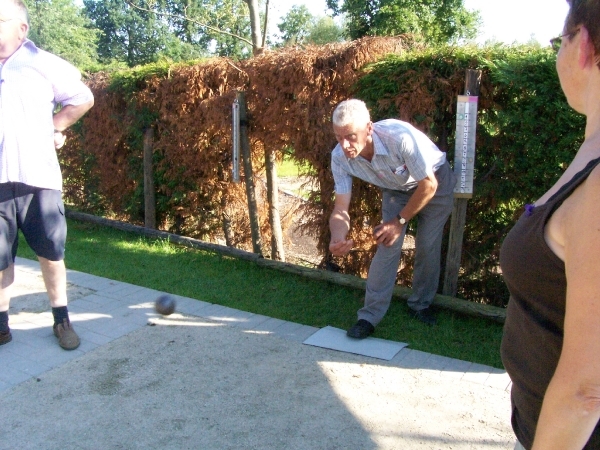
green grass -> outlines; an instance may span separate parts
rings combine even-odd
[[[299,174],[299,168],[294,161],[289,158],[284,158],[281,162],[277,164],[277,177],[297,177]]]
[[[86,223],[69,220],[65,262],[68,268],[92,274],[263,315],[317,327],[331,326],[346,329],[356,321],[356,312],[362,305],[364,291],[320,281],[310,280],[297,275],[257,266],[253,263],[214,253],[174,245],[162,240],[154,240],[130,233]],[[408,317],[405,301],[393,301],[389,311],[376,330],[375,337],[408,343],[414,349],[502,368],[499,353],[502,325],[490,321],[468,317],[445,310],[438,311],[438,326],[430,328]],[[21,236],[18,255],[25,258],[36,259]]]
[[[288,155],[284,155],[283,160],[277,163],[277,177],[298,177],[301,173],[304,174],[314,172],[309,165],[303,165],[292,159],[292,157]]]

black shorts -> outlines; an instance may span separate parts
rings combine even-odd
[[[64,259],[67,228],[61,191],[34,187],[19,183],[0,183],[0,271],[5,269],[14,263],[18,246],[18,230],[21,230],[28,244],[37,255],[52,261],[59,261]]]

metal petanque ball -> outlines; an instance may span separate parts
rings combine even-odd
[[[167,294],[163,294],[156,299],[155,304],[155,308],[156,312],[162,315],[166,316],[172,314],[175,310],[176,303],[173,297]]]

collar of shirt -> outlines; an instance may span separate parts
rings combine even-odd
[[[9,64],[11,60],[15,59],[21,53],[27,50],[31,52],[33,52],[37,50],[37,48],[35,44],[30,40],[26,38],[25,39],[19,48],[16,49],[11,56],[7,58],[3,65],[5,65]],[[0,67],[2,66],[0,63]]]
[[[374,157],[377,156],[389,156],[389,153],[387,149],[377,134],[374,132],[372,135],[373,142],[374,148]],[[370,162],[360,155],[359,156],[360,158],[368,162]],[[354,158],[350,158],[346,157],[347,162],[348,161],[349,162]]]

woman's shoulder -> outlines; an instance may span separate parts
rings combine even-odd
[[[598,161],[590,170],[586,177],[582,181],[565,202],[568,207],[568,216],[575,220],[569,221],[576,229],[584,228],[588,225],[593,225],[594,230],[596,226],[595,222],[598,216],[598,198],[600,198],[600,161]]]
[[[596,196],[596,200],[598,198],[598,194],[600,191],[600,158],[599,158],[588,163],[592,165],[591,170],[586,179],[582,182],[581,189],[585,193]]]

